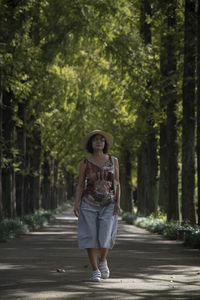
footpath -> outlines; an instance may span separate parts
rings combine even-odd
[[[108,259],[112,277],[97,284],[89,280],[91,271],[85,250],[77,248],[77,220],[73,215],[72,209],[65,213],[57,216],[55,220],[39,231],[21,236],[0,244],[0,300],[23,300],[28,299],[32,300],[53,299],[99,299],[145,300],[158,299],[179,299],[186,300],[200,299],[200,251],[183,246],[180,241],[170,241],[160,236],[124,223],[120,219],[116,245],[110,252]]]

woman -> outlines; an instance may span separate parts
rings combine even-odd
[[[113,247],[117,230],[117,216],[120,211],[120,195],[119,172],[119,167],[117,158],[112,157],[107,154],[107,151],[112,147],[113,139],[111,135],[101,130],[94,130],[86,135],[83,139],[82,144],[83,148],[89,152],[91,156],[81,161],[79,175],[79,182],[77,187],[75,204],[74,207],[74,213],[78,218],[78,238],[79,248],[86,248],[92,268],[92,281],[99,281],[103,278],[106,279],[111,275],[107,263],[107,257],[109,249]],[[100,252],[100,255],[98,259],[98,248]]]

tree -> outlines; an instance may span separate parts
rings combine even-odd
[[[0,222],[3,218],[3,207],[2,190],[2,147],[3,143],[2,128],[2,110],[3,102],[2,100],[3,96],[1,84],[0,82]]]
[[[197,38],[197,167],[198,171],[197,172],[198,180],[197,184],[198,188],[198,223],[200,226],[200,0],[198,2],[197,25],[198,23],[197,31],[198,29]]]
[[[154,127],[154,120],[150,117],[146,122],[147,133],[143,141],[139,150],[138,167],[138,176],[142,176],[144,178],[138,178],[138,193],[137,191],[138,207],[139,213],[143,214],[148,215],[156,211],[157,205],[157,175],[158,167],[157,152],[157,148],[156,131]],[[152,43],[151,32],[151,24],[147,20],[147,18],[151,18],[151,6],[149,0],[143,0],[141,6],[141,33],[143,37],[145,46],[148,47]],[[152,79],[150,77],[145,88],[147,90],[146,94],[146,98],[143,103],[146,111],[151,110],[152,101],[153,100],[149,98],[152,97],[151,92]]]
[[[178,100],[176,88],[177,84],[176,71],[177,73],[176,63],[177,65],[176,58],[176,3],[177,2],[173,1],[168,2],[167,15],[168,22],[167,45],[167,83],[166,94],[168,98],[167,111],[167,124],[166,128],[167,132],[167,162],[168,166],[167,185],[167,217],[168,221],[173,220],[171,219],[178,220],[179,218],[179,211],[178,188],[178,154],[177,131],[177,106]]]
[[[188,221],[192,223],[196,223],[195,208],[194,198],[195,180],[195,51],[196,25],[195,2],[197,1],[191,0],[185,0],[185,25],[184,29],[185,33],[184,38],[184,64],[183,87],[183,102],[182,137],[182,217],[183,221]]]

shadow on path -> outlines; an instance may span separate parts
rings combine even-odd
[[[200,261],[199,250],[186,248],[180,242],[167,240],[157,235],[124,223],[120,219],[117,241],[114,249],[110,251],[109,260],[111,271],[111,278],[95,284],[89,280],[91,271],[85,251],[77,248],[77,238],[76,231],[77,221],[71,210],[66,213],[58,216],[54,222],[41,230],[0,244],[0,299],[4,300],[25,299],[121,299],[138,299],[142,300],[157,299],[200,299]],[[57,268],[65,269],[64,273],[55,272]]]

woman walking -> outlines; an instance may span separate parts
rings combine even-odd
[[[89,152],[91,156],[81,161],[79,172],[79,180],[76,192],[76,198],[74,206],[74,213],[78,218],[78,240],[79,248],[83,248],[87,249],[88,256],[92,267],[92,281],[100,281],[102,278],[107,279],[110,275],[110,271],[108,267],[107,260],[108,251],[114,246],[117,229],[117,216],[120,211],[120,195],[119,172],[118,159],[107,154],[108,150],[112,147],[113,142],[113,138],[110,134],[100,130],[94,130],[86,135],[83,139],[82,144],[83,148]]]

